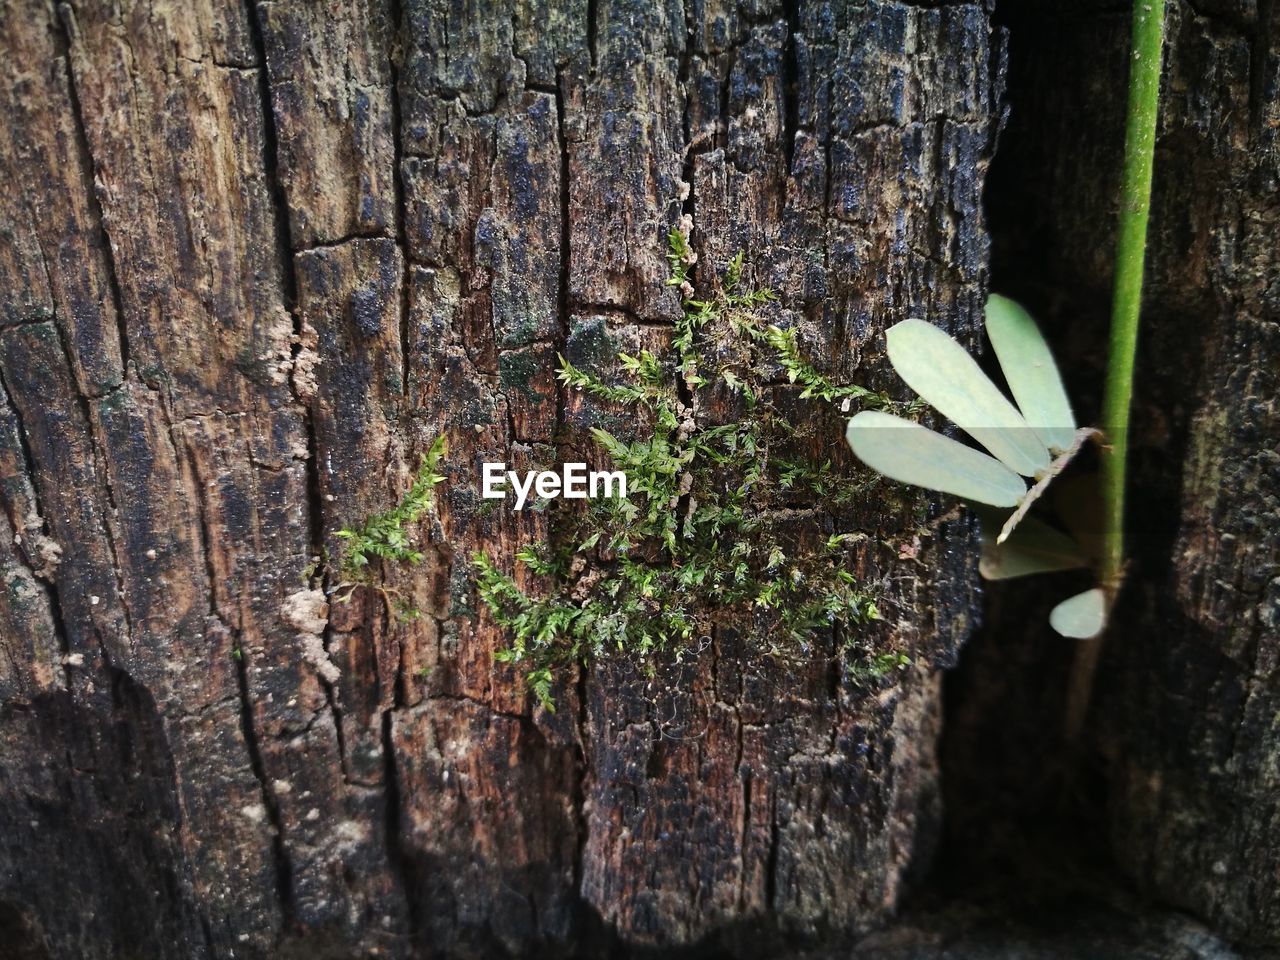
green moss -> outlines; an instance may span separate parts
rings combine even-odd
[[[616,342],[609,332],[606,318],[597,316],[574,322],[568,336],[566,346],[566,352],[577,360],[578,364],[588,371],[601,376],[612,370],[618,349]]]
[[[530,383],[540,368],[537,360],[529,350],[503,352],[499,357],[499,379],[502,386],[510,390],[516,390],[532,401],[537,402],[547,398],[544,395],[533,388]]]
[[[446,452],[446,437],[440,434],[422,457],[419,468],[409,489],[399,503],[387,510],[373,514],[358,526],[338,530],[336,536],[346,542],[339,564],[338,602],[348,600],[356,588],[368,587],[381,592],[395,618],[402,621],[414,619],[420,614],[405,603],[393,602],[392,591],[375,580],[374,572],[379,563],[404,563],[415,565],[421,562],[423,555],[414,538],[412,528],[431,507],[434,497],[434,487],[445,479],[438,467]]]
[[[642,657],[704,634],[713,622],[752,626],[755,634],[801,643],[815,632],[879,618],[872,596],[851,575],[850,536],[836,534],[812,544],[794,544],[770,513],[802,489],[807,498],[837,502],[853,487],[828,460],[815,461],[794,452],[818,443],[817,416],[798,417],[777,407],[774,388],[760,385],[762,369],[781,367],[802,400],[890,405],[888,398],[859,387],[833,385],[802,360],[792,332],[762,324],[758,313],[775,298],[772,291],[742,288],[742,255],[730,261],[717,294],[706,300],[688,298],[666,355],[617,353],[602,323],[576,326],[569,346],[582,367],[560,357],[559,380],[629,414],[628,421],[653,424],[646,436],[625,439],[597,426],[589,431],[612,467],[627,474],[629,497],[591,501],[586,509],[568,516],[553,512],[552,539],[526,546],[515,557],[541,584],[528,592],[482,552],[472,556],[478,597],[512,640],[497,658],[520,666],[532,692],[550,710],[553,680],[559,667],[594,656],[620,652]],[[703,424],[696,411],[712,389],[738,397],[739,420],[718,424]],[[670,283],[689,291],[691,255],[683,235],[673,231],[669,239]],[[711,365],[709,355],[736,359]],[[590,564],[574,563],[583,554],[592,556]]]
[[[539,333],[539,324],[537,320],[531,317],[525,317],[502,336],[499,345],[503,349],[517,348],[529,345],[535,341]]]
[[[869,655],[864,659],[852,665],[849,672],[855,682],[864,686],[874,686],[894,673],[905,670],[911,666],[912,661],[906,654],[899,652],[882,652]]]

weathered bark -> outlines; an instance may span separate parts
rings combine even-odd
[[[1199,11],[1180,6],[1169,65],[1170,108],[1164,120],[1150,317],[1140,408],[1144,435],[1135,487],[1157,492],[1134,517],[1141,571],[1124,620],[1133,643],[1115,643],[1105,667],[1112,681],[1103,688],[1101,739],[1112,769],[1111,833],[1122,863],[1140,882],[1170,903],[1192,911],[1244,944],[1280,948],[1280,518],[1280,93],[1280,6],[1265,1],[1252,8]],[[1179,440],[1177,469],[1163,456]],[[1171,541],[1162,533],[1173,515],[1178,523]]]
[[[1280,791],[1278,538],[1280,410],[1277,406],[1280,177],[1280,8],[1270,2],[1171,4],[1133,431],[1134,474],[1130,504],[1131,570],[1099,671],[1091,744],[1099,762],[1071,785],[1097,805],[1051,841],[1056,849],[1092,847],[1092,828],[1105,835],[1100,857],[1152,899],[1188,912],[1243,947],[1280,948]],[[1107,326],[1127,55],[1127,13],[1110,5],[1037,3],[1008,7],[1013,116],[992,169],[993,284],[1020,297],[1043,319],[1087,417],[1096,415]],[[1062,689],[1072,650],[1039,624],[1070,584],[1061,581],[1041,591],[1013,583],[1003,588],[962,672],[948,724],[951,785],[967,853],[981,857],[997,846],[1007,868],[1009,846],[991,842],[1013,823],[1044,832],[1047,810],[1061,804],[1058,764]]]
[[[299,950],[336,956],[492,955],[737,938],[742,954],[773,950],[773,936],[866,930],[889,916],[936,830],[937,677],[966,635],[974,607],[966,552],[935,546],[968,530],[917,523],[915,504],[881,498],[859,505],[855,528],[869,534],[858,568],[890,616],[867,642],[909,653],[917,668],[871,690],[854,682],[825,637],[802,672],[765,654],[765,638],[728,632],[646,681],[623,659],[588,666],[554,715],[532,707],[516,676],[491,658],[506,640],[475,608],[465,557],[483,547],[507,564],[518,545],[546,534],[543,513],[480,510],[479,463],[551,463],[573,448],[582,403],[556,387],[553,361],[603,332],[619,342],[666,343],[680,303],[665,281],[664,233],[690,213],[705,283],[740,248],[817,365],[837,378],[883,380],[879,331],[910,314],[926,314],[971,337],[980,311],[986,244],[978,203],[997,97],[985,10],[977,5],[594,2],[454,3],[73,3],[5,2],[0,283],[0,492],[13,535],[0,535],[2,748],[0,930],[29,957],[246,957]],[[428,441],[443,430],[452,444],[424,567],[387,574],[428,616],[398,625],[371,590],[325,609],[303,570],[341,548],[336,531],[397,500]],[[919,558],[898,560],[898,544],[922,532]]]

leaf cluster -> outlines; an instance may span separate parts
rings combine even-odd
[[[1099,430],[1078,427],[1057,364],[1036,322],[1019,304],[993,293],[986,303],[986,330],[1013,401],[1009,399],[959,343],[938,327],[921,319],[907,319],[886,331],[887,351],[892,367],[921,398],[985,448],[986,453],[950,437],[882,411],[862,411],[850,420],[845,436],[851,449],[865,464],[888,478],[949,494],[982,506],[984,550],[979,571],[990,580],[1095,566],[1098,551],[1091,546],[1082,502],[1061,517],[1074,536],[1027,515],[1088,441],[1099,439]],[[1099,634],[1107,623],[1109,598],[1103,586],[1096,586],[1059,603],[1050,614],[1050,626],[1064,636],[1086,640]]]

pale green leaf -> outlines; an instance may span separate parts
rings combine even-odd
[[[1048,448],[1055,453],[1068,450],[1074,440],[1075,420],[1059,371],[1048,346],[1033,318],[1018,303],[993,293],[986,303],[986,329],[1006,380],[1023,417]]]
[[[1001,543],[1007,540],[1036,501],[1071,462],[1087,440],[1100,437],[1100,432],[1092,428],[1081,428],[1075,432],[1073,440],[1069,447],[1059,453],[1049,467],[1031,488],[1016,511],[1007,520],[996,542]]]
[[[1065,637],[1077,639],[1090,639],[1101,633],[1106,624],[1107,615],[1105,591],[1101,588],[1093,588],[1070,598],[1058,604],[1050,613],[1050,625],[1056,632]]]
[[[1026,491],[1025,483],[1017,474],[993,458],[913,422],[877,411],[862,411],[849,422],[846,439],[854,453],[868,466],[891,479],[955,495],[969,500],[1001,507],[1015,507]]]
[[[982,551],[978,570],[985,579],[1001,580],[1030,575],[1087,567],[1088,561],[1080,548],[1070,536],[1034,517],[1025,519],[1003,543],[997,543],[995,534],[1002,527],[1000,515],[992,517],[982,516]]]
[[[888,356],[895,370],[918,395],[980,443],[995,457],[1011,469],[1025,476],[1032,476],[1049,466],[1050,459],[1047,449],[1019,412],[958,343],[939,328],[922,320],[908,319],[887,330]]]

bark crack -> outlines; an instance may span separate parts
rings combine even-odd
[[[587,0],[587,9],[586,13],[587,25],[587,44],[589,55],[590,68],[592,73],[596,71],[598,60],[597,46],[598,42],[598,19],[599,15],[598,0]]]
[[[303,319],[297,307],[297,278],[293,260],[294,250],[287,196],[278,174],[278,134],[272,101],[261,4],[245,0],[248,30],[258,63],[258,93],[262,116],[262,162],[273,215],[282,304],[293,320],[292,358],[296,366],[306,335]],[[287,928],[296,912],[292,894],[292,870],[281,822],[278,803],[270,787],[255,728],[246,658],[243,651],[236,665],[242,700],[242,724],[251,766],[262,787],[264,801],[275,832],[273,851],[277,866],[277,887]],[[323,506],[318,459],[318,441],[311,406],[299,396],[291,379],[291,388],[299,401],[306,433],[308,522],[311,556],[316,559],[323,557]],[[332,689],[324,687],[337,730],[341,723]],[[324,643],[327,651],[330,627],[326,624]],[[338,747],[341,759],[342,741],[338,733]]]
[[[1252,33],[1249,62],[1249,81],[1250,85],[1249,100],[1250,134],[1255,143],[1264,135],[1264,114],[1267,103],[1268,61],[1271,57],[1272,45],[1272,29],[1276,22],[1275,9],[1275,0],[1258,0],[1255,28]]]
[[[576,833],[573,865],[573,890],[576,897],[582,901],[586,848],[589,838],[589,821],[586,808],[588,792],[587,787],[591,769],[589,749],[589,714],[587,694],[589,671],[585,663],[579,665],[576,685],[577,707],[576,725],[578,737],[575,780],[572,801]]]
[[[293,872],[285,841],[279,805],[267,775],[254,722],[253,709],[248,677],[247,653],[240,647],[241,653],[236,659],[236,674],[240,694],[241,716],[241,729],[253,774],[258,781],[263,802],[272,830],[272,852],[276,870],[276,892],[284,920],[285,931],[292,928],[296,911],[293,896]],[[238,640],[239,631],[232,633]]]
[[[770,796],[769,802],[770,816],[770,840],[768,854],[766,861],[765,890],[765,901],[770,910],[778,912],[777,895],[777,882],[780,834],[778,823],[777,798],[776,788],[769,790]]]
[[[272,855],[276,870],[276,892],[287,930],[295,912],[292,889],[292,866],[285,846],[278,800],[268,778],[262,756],[254,720],[252,699],[248,677],[248,651],[243,647],[240,623],[228,623],[219,610],[216,586],[218,579],[212,558],[214,534],[210,524],[206,481],[193,468],[199,537],[207,584],[207,602],[210,615],[227,629],[232,639],[240,707],[241,730],[253,775],[258,782],[260,794],[272,829]]]
[[[782,70],[782,147],[785,166],[783,181],[783,190],[787,188],[794,162],[795,143],[798,131],[799,103],[799,73],[797,49],[797,41],[802,36],[799,23],[799,5],[797,0],[786,0],[783,5],[787,21],[787,37],[783,53]]]
[[[393,157],[394,223],[397,245],[400,249],[404,263],[404,271],[401,280],[400,305],[401,388],[405,411],[409,408],[409,393],[411,358],[410,288],[409,279],[410,256],[406,220],[406,193],[403,172],[403,164],[405,155],[403,137],[403,108],[401,90],[401,62],[405,54],[403,38],[405,34],[405,18],[401,0],[391,0],[389,14],[392,21],[394,36],[393,47],[388,59],[391,76],[390,92]]]
[[[130,359],[130,349],[125,311],[113,245],[96,189],[96,165],[88,139],[87,128],[71,61],[73,44],[71,24],[74,14],[69,4],[58,4],[58,39],[63,48],[63,63],[76,141],[76,154],[89,210],[98,225],[104,265],[115,314],[122,378],[127,378]]]
[[[95,478],[99,478],[110,510],[101,523],[102,532],[112,559],[112,569],[120,602],[120,607],[125,626],[127,646],[132,647],[134,635],[133,622],[123,576],[126,558],[122,557],[113,528],[113,520],[121,515],[107,465],[106,446],[101,437],[87,397],[77,384],[76,396],[84,424],[92,458],[92,471]],[[61,326],[55,323],[54,328],[70,376],[74,379],[75,370],[70,347]]]
[[[395,750],[393,725],[394,710],[383,710],[381,719],[382,725],[381,738],[384,766],[385,824],[384,842],[389,863],[397,878],[405,901],[409,925],[411,943],[416,946],[419,942],[424,925],[420,906],[425,900],[423,885],[416,863],[404,844],[401,788]]]

